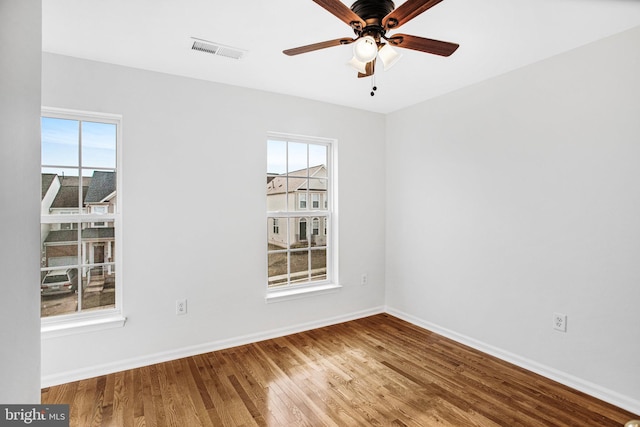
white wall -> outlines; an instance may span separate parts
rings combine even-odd
[[[0,0],[0,228],[0,270],[2,274],[2,296],[0,300],[0,402],[4,404],[40,403],[40,331],[39,308],[36,302],[39,297],[39,281],[40,141],[41,23],[41,1]]]
[[[285,96],[44,53],[43,62],[43,106],[123,114],[123,203],[124,311],[128,319],[125,328],[43,340],[42,367],[44,384],[51,384],[236,343],[381,311],[384,305],[384,116],[376,114]],[[291,301],[265,304],[266,262],[266,132],[271,131],[338,139],[340,247],[340,282],[344,287],[338,292]],[[175,300],[188,298],[188,316],[175,316]],[[369,273],[369,284],[363,287],[358,283],[363,272]]]
[[[640,412],[640,325],[638,305],[640,298],[640,166],[640,27],[482,83],[387,116],[387,244],[386,263],[387,302],[389,311],[517,362]],[[552,312],[568,314],[568,333],[552,330]]]

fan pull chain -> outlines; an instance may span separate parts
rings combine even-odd
[[[371,90],[370,94],[372,97],[375,95],[375,91],[377,91],[377,86],[375,84],[375,74],[371,76],[372,88],[372,92]]]

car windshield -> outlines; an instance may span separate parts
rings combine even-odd
[[[46,276],[43,283],[50,283],[63,282],[68,280],[68,278],[66,274],[57,274],[55,275],[50,275]]]

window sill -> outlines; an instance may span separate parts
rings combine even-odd
[[[342,285],[330,283],[328,284],[282,290],[269,291],[265,297],[266,303],[271,303],[292,300],[316,295],[336,292],[342,288]]]
[[[98,331],[115,328],[123,327],[127,319],[119,312],[92,314],[85,316],[63,316],[53,319],[49,318],[41,320],[41,339],[54,338],[64,336]]]

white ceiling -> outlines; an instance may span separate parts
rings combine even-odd
[[[445,0],[401,27],[397,32],[458,43],[461,47],[449,58],[402,49],[403,57],[391,70],[385,72],[380,67],[375,76],[377,95],[371,98],[371,79],[357,79],[355,71],[345,65],[352,55],[352,46],[339,46],[292,57],[283,54],[282,50],[312,43],[354,35],[350,28],[311,0],[247,0],[243,1],[195,0],[43,0],[43,51],[302,97],[376,112],[387,113],[492,77],[622,31],[640,25],[640,0]],[[191,50],[192,36],[248,51],[244,59],[236,60]],[[396,8],[405,1],[396,0]]]

